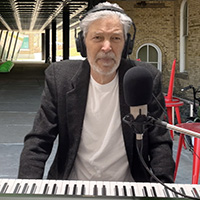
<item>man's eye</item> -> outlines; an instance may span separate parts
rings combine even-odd
[[[103,38],[100,36],[95,36],[94,35],[93,40],[98,41],[99,41]]]
[[[117,42],[120,41],[121,41],[121,37],[113,37],[112,40]]]

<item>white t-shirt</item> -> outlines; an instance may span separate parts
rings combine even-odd
[[[69,179],[80,180],[124,181],[133,181],[129,168],[124,143],[122,132],[121,123],[119,100],[118,75],[117,74],[113,80],[110,83],[102,85],[98,83],[91,77],[89,85],[88,97],[84,121],[82,134],[80,144],[74,167],[71,173]]]

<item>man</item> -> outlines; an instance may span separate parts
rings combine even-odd
[[[161,89],[161,85],[160,72],[152,66],[145,63],[127,60],[122,58],[123,51],[126,45],[128,30],[132,23],[130,19],[117,4],[111,4],[107,2],[98,5],[83,18],[80,25],[82,31],[81,34],[84,39],[82,51],[86,50],[87,59],[83,61],[64,61],[52,64],[46,71],[46,78],[44,91],[42,97],[41,106],[36,116],[32,130],[25,138],[24,148],[21,155],[19,174],[18,178],[43,178],[45,163],[51,152],[54,141],[58,137],[58,148],[55,158],[48,174],[48,179],[102,180],[115,181],[155,181],[148,174],[140,161],[136,150],[135,135],[128,125],[123,122],[122,118],[130,112],[129,106],[125,103],[123,91],[123,77],[127,70],[136,65],[140,65],[146,67],[150,72],[154,80],[153,94],[164,108],[164,98]],[[152,127],[144,134],[143,141],[144,145],[143,150],[143,157],[147,164],[161,181],[168,182],[173,182],[174,164],[172,157],[172,142],[169,133],[164,129],[156,127]],[[153,117],[162,118],[163,112],[156,100],[153,97],[148,106],[148,111]]]

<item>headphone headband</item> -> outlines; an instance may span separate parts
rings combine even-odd
[[[124,11],[121,9],[116,7],[108,6],[104,6],[100,8],[95,8],[95,7],[90,10],[82,16],[80,17],[80,21],[81,21],[88,15],[92,13],[98,12],[101,11],[109,11],[118,12],[126,15]]]

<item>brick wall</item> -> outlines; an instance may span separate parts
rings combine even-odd
[[[137,32],[135,42],[133,54],[131,56],[132,59],[135,59],[137,50],[140,46],[146,43],[152,43],[158,46],[162,53],[162,63],[163,91],[167,92],[171,70],[172,63],[175,58],[177,59],[176,68],[176,75],[174,83],[174,95],[180,96],[184,98],[191,99],[192,95],[188,92],[183,94],[180,91],[181,88],[187,85],[192,84],[195,86],[200,86],[200,8],[200,0],[188,0],[188,27],[188,35],[187,48],[186,50],[187,54],[186,71],[182,73],[179,72],[180,36],[180,8],[182,0],[166,1],[146,1],[147,5],[145,6],[140,5],[136,4],[140,1],[115,1],[109,0],[113,3],[117,2],[133,20],[137,28]]]

